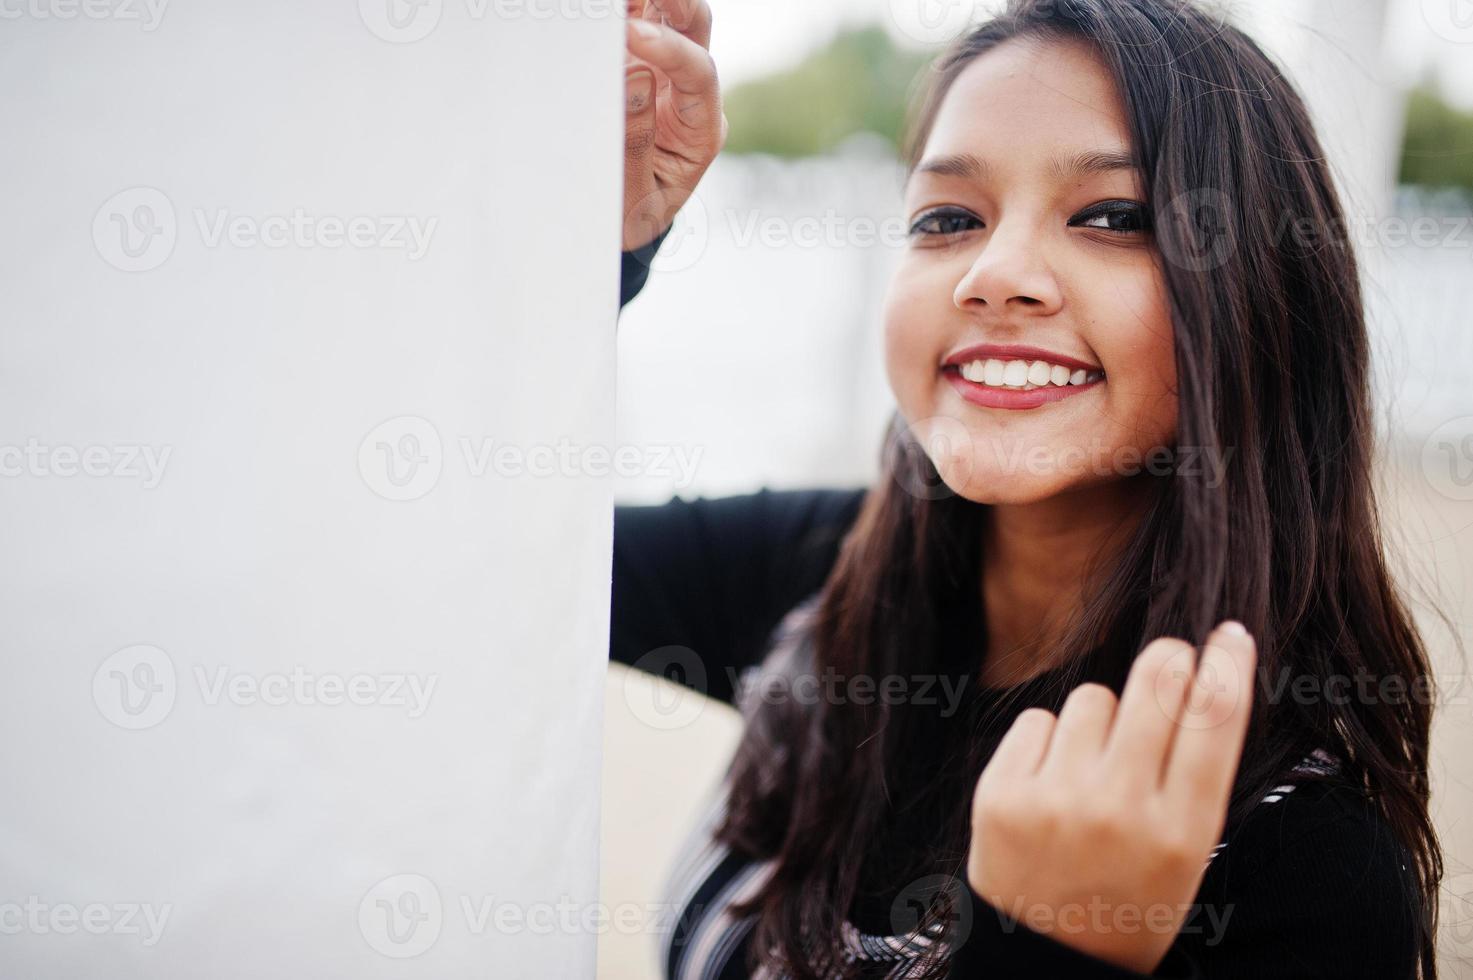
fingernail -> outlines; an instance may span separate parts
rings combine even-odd
[[[652,95],[653,85],[653,75],[647,71],[640,71],[628,77],[626,97],[626,108],[629,113],[637,113],[643,111],[647,106]]]
[[[1247,629],[1241,622],[1234,620],[1226,620],[1221,624],[1220,629],[1223,632],[1231,635],[1244,636],[1248,635]]]
[[[630,29],[632,30],[645,40],[654,40],[660,36],[660,30],[658,26],[651,22],[640,18],[629,20]]]

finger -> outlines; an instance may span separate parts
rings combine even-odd
[[[628,45],[628,26],[635,21],[645,19],[646,13],[646,0],[627,0],[625,64],[626,68],[637,65],[644,65],[643,61],[634,56]],[[658,20],[659,14],[651,8],[649,15]]]
[[[1223,623],[1208,638],[1182,711],[1168,761],[1163,792],[1180,806],[1196,814],[1220,813],[1226,806],[1236,773],[1249,718],[1256,672],[1256,649],[1253,639],[1238,623]]]
[[[656,95],[654,72],[647,67],[633,66],[626,70],[625,92],[626,96],[626,175],[629,171],[629,164],[642,164],[647,171],[654,144]],[[653,187],[646,189],[641,188],[642,195]]]
[[[1110,689],[1099,683],[1087,682],[1079,685],[1071,691],[1060,712],[1041,771],[1059,773],[1076,773],[1095,765],[1104,745],[1116,708],[1117,698]]]
[[[712,11],[706,0],[650,0],[650,5],[663,15],[666,23],[704,48],[709,49],[712,21]]]
[[[1195,672],[1196,651],[1191,645],[1182,639],[1163,637],[1150,642],[1136,657],[1123,690],[1115,721],[1106,743],[1105,752],[1115,770],[1142,790],[1156,791],[1162,782],[1178,718]]]
[[[637,67],[626,71],[626,113],[624,209],[625,217],[624,241],[628,242],[652,239],[662,226],[663,216],[654,212],[657,206],[653,159],[655,136],[655,76],[649,68]],[[644,230],[650,231],[648,239],[642,239]]]
[[[627,44],[631,54],[663,72],[672,85],[672,106],[679,121],[691,128],[715,133],[720,112],[720,92],[714,61],[704,48],[670,27],[647,20],[633,20],[628,23]]]
[[[1055,716],[1046,710],[1034,707],[1026,709],[1018,715],[995,749],[984,771],[984,778],[994,782],[1008,783],[1033,775],[1038,769],[1047,751],[1056,722]]]

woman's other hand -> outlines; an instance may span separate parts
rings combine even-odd
[[[626,133],[623,250],[630,251],[650,242],[669,225],[723,145],[727,131],[715,65],[709,53],[712,13],[706,0],[629,0],[629,22],[626,29]]]
[[[1086,953],[1142,974],[1151,974],[1171,946],[1197,893],[1213,848],[1220,840],[1250,714],[1257,656],[1254,641],[1237,623],[1226,622],[1212,631],[1198,665],[1192,645],[1168,637],[1151,642],[1136,658],[1120,698],[1102,684],[1086,683],[1072,691],[1057,715],[1031,708],[1017,717],[978,781],[973,802],[967,879],[973,890],[1005,915]]]

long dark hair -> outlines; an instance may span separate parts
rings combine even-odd
[[[1365,320],[1350,236],[1302,97],[1252,39],[1188,0],[1014,0],[1006,11],[962,37],[932,65],[911,124],[906,157],[914,169],[941,100],[960,72],[978,55],[1011,38],[1082,39],[1094,45],[1116,81],[1143,176],[1173,320],[1179,393],[1177,442],[1229,460],[1224,479],[1184,467],[1149,481],[1145,515],[1115,559],[1100,568],[1066,634],[1058,695],[1084,679],[1080,662],[1102,663],[1117,692],[1139,648],[1158,635],[1202,642],[1216,621],[1233,616],[1246,624],[1259,643],[1260,686],[1228,818],[1230,827],[1312,750],[1326,749],[1341,761],[1339,775],[1365,792],[1413,860],[1422,976],[1435,978],[1434,943],[1442,854],[1428,815],[1429,699],[1265,699],[1272,678],[1396,677],[1419,686],[1431,677],[1425,646],[1387,570],[1373,489],[1374,436]],[[931,707],[882,699],[832,699],[816,704],[766,698],[747,710],[747,728],[728,774],[728,810],[717,836],[741,852],[771,861],[771,877],[737,912],[756,915],[749,964],[773,963],[798,979],[844,972],[842,961],[812,937],[836,937],[861,884],[863,861],[883,852],[893,863],[882,870],[892,887],[964,868],[972,787],[996,740]],[[979,557],[987,508],[938,489],[940,476],[897,414],[882,454],[883,477],[870,491],[807,620],[806,659],[766,665],[769,671],[832,670],[839,676],[975,675],[986,639],[961,652],[938,642],[949,602],[980,604]],[[929,833],[887,848],[902,798],[934,821]],[[1319,235],[1309,243],[1280,233],[1285,215],[1308,220]]]

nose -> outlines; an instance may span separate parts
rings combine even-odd
[[[1060,285],[1047,261],[1043,244],[1020,218],[1009,222],[1000,222],[990,234],[955,288],[954,303],[960,310],[969,311],[985,306],[1000,314],[1012,308],[1021,313],[1046,314],[1056,312],[1062,301]]]

